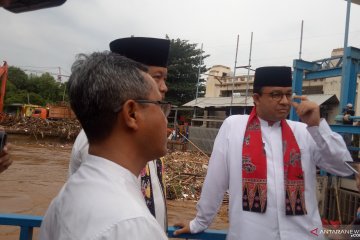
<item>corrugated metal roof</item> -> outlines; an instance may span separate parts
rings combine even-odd
[[[195,107],[195,106],[200,108],[215,107],[223,107],[238,106],[242,107],[246,106],[250,107],[253,106],[253,100],[251,96],[246,98],[245,96],[237,96],[232,99],[231,101],[231,97],[203,97],[195,99],[183,105],[185,107]],[[315,94],[313,95],[308,95],[308,99],[311,101],[315,102],[319,105],[321,105],[326,102],[328,101],[329,104],[334,104],[339,103],[339,101],[336,96],[335,94]]]
[[[309,100],[314,102],[318,104],[319,105],[321,105],[325,103],[328,104],[338,104],[339,102],[339,101],[335,94],[315,94],[311,95],[307,95],[307,96]]]
[[[229,97],[208,97],[198,98],[187,103],[182,106],[186,107],[184,106],[191,107],[195,107],[195,106],[200,108],[213,107],[220,107],[241,106],[253,106],[253,101],[252,97],[248,97],[247,100],[244,96],[240,96],[238,97],[234,97],[233,100]],[[248,104],[245,104],[245,100],[246,102]]]

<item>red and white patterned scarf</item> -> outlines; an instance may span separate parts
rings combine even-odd
[[[243,202],[243,210],[261,213],[265,213],[267,201],[267,165],[265,148],[263,145],[260,122],[256,114],[256,108],[254,107],[249,117],[246,128],[243,142],[242,163],[242,180]],[[304,190],[304,177],[301,162],[301,153],[299,147],[291,129],[284,118],[280,123],[282,131],[283,156],[284,168],[285,197],[286,215],[302,215],[306,214]]]

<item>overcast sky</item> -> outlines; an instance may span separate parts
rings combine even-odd
[[[76,54],[107,50],[109,42],[117,38],[133,36],[142,36],[163,38],[167,34],[171,38],[179,38],[194,43],[203,44],[203,50],[210,55],[204,63],[209,67],[218,64],[234,67],[237,34],[239,37],[238,66],[247,65],[249,53],[251,31],[253,33],[252,68],[269,65],[292,65],[292,61],[299,56],[301,21],[304,20],[302,59],[311,61],[329,57],[333,48],[343,48],[346,16],[346,1],[342,0],[221,0],[108,0],[68,0],[65,4],[59,7],[18,14],[14,14],[0,8],[0,61],[6,60],[8,64],[26,69],[33,69],[59,72],[55,67],[61,67],[63,74],[68,75]],[[360,48],[360,6],[352,3],[349,34],[349,45]]]

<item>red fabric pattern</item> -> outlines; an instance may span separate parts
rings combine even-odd
[[[256,114],[256,108],[254,107],[249,117],[246,128],[243,142],[242,165],[243,210],[264,213],[266,210],[267,196],[267,173],[266,154],[262,139],[260,122]],[[306,214],[304,190],[305,190],[304,183],[302,166],[301,165],[301,153],[292,131],[285,120],[281,120],[280,126],[282,130],[284,171],[285,195],[285,208],[286,215],[302,215]]]

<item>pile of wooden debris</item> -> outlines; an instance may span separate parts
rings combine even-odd
[[[207,172],[209,160],[210,157],[201,152],[197,151],[177,151],[173,152],[169,152],[165,157],[165,170],[166,192],[167,199],[172,199],[192,200],[196,201],[200,199],[201,190],[203,185],[204,180]],[[229,200],[229,196],[226,192],[222,203],[228,204]]]
[[[75,139],[81,129],[80,123],[75,119],[70,119],[52,120],[52,121],[45,119],[30,117],[25,117],[21,118],[10,115],[3,115],[1,118],[0,125],[5,128],[8,133],[22,133],[32,135],[36,138],[53,137],[58,137],[63,138],[69,140]]]
[[[173,152],[169,152],[165,157],[165,176],[167,195],[167,199],[176,199],[197,200],[199,199],[204,179],[206,175],[208,164],[209,157],[204,155],[199,152],[184,152],[177,151]]]
[[[209,157],[198,151],[175,151],[173,152],[169,152],[165,157],[165,169],[166,195],[167,199],[173,199],[196,200],[200,199],[201,190],[207,171]],[[0,126],[4,127],[8,133],[20,133],[32,135],[37,139],[48,137],[58,137],[69,140],[74,140],[81,129],[80,123],[75,119],[66,119],[49,121],[39,118],[28,117],[22,118],[16,118],[9,115],[4,115],[0,121]],[[227,202],[227,195],[224,201]]]

